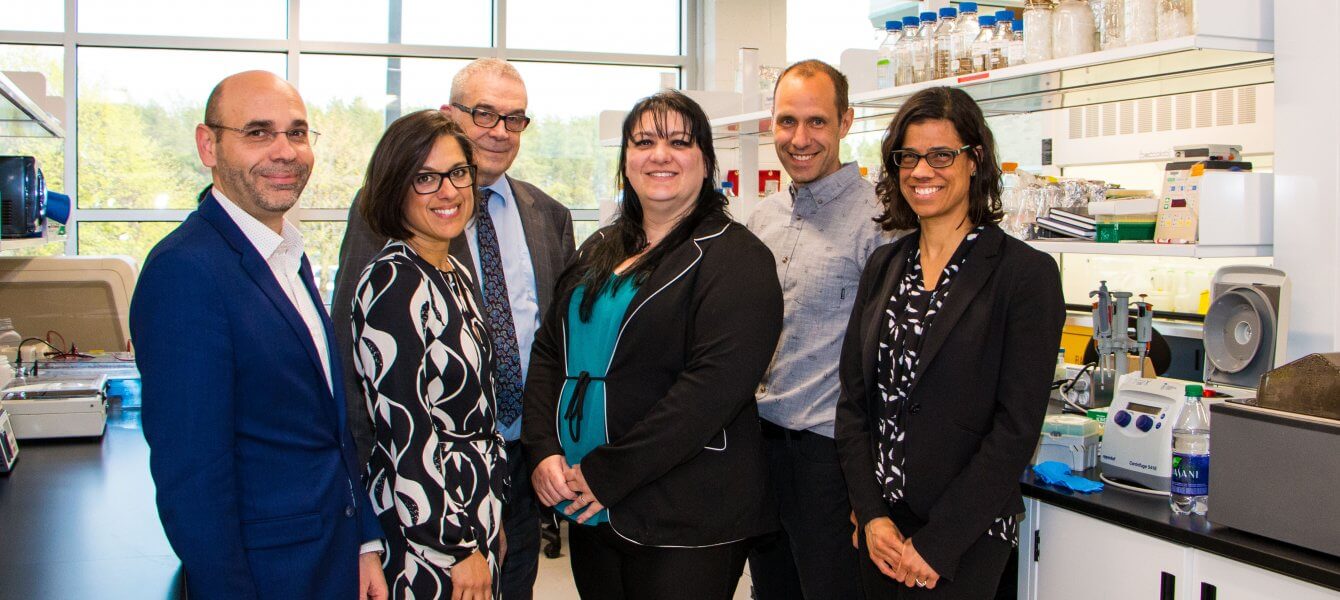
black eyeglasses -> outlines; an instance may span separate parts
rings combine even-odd
[[[966,145],[955,150],[947,149],[933,149],[924,154],[919,154],[909,150],[895,150],[889,153],[889,163],[903,169],[914,169],[923,157],[929,166],[936,168],[945,168],[951,166],[959,155],[974,146]]]
[[[443,172],[433,172],[425,171],[415,174],[412,180],[412,184],[415,191],[420,194],[432,194],[439,191],[444,178],[450,181],[453,187],[461,190],[473,186],[476,170],[475,165],[466,165]]]
[[[492,128],[502,119],[506,131],[517,132],[523,132],[532,120],[528,116],[522,115],[501,115],[496,112],[477,107],[473,108],[457,103],[452,103],[452,106],[460,110],[471,114],[473,123],[479,127]]]
[[[279,131],[256,127],[250,128],[235,128],[213,123],[204,123],[208,127],[235,132],[241,135],[245,143],[258,146],[266,146],[272,143],[280,135],[284,135],[289,142],[295,145],[306,146],[314,146],[320,135],[319,132],[306,128],[296,128],[284,131]]]

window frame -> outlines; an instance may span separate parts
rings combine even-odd
[[[78,190],[78,73],[77,50],[82,47],[177,50],[274,52],[286,54],[287,80],[300,88],[300,57],[305,54],[320,54],[412,58],[471,59],[490,57],[519,61],[672,68],[678,71],[682,82],[697,82],[701,64],[702,0],[680,0],[680,54],[672,55],[524,49],[508,47],[506,21],[508,0],[492,0],[492,47],[439,46],[418,44],[315,41],[304,41],[300,34],[302,0],[288,0],[286,39],[281,40],[97,33],[78,32],[78,0],[64,0],[64,32],[0,31],[0,44],[59,46],[63,49],[63,94],[67,101],[61,120],[66,132],[63,142],[65,190]],[[183,209],[78,209],[72,211],[63,255],[78,255],[79,222],[100,222],[182,221],[192,211]],[[298,205],[288,215],[299,227],[304,222],[346,222],[348,209],[304,208]],[[572,209],[573,221],[595,221],[599,219],[599,209]]]

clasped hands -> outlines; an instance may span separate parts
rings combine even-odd
[[[917,586],[933,589],[938,582],[939,576],[921,556],[914,547],[912,539],[905,537],[888,517],[880,517],[867,522],[864,528],[866,542],[871,560],[884,575],[909,587]],[[853,545],[859,548],[854,531],[853,538]],[[854,513],[851,518],[854,526],[856,522]]]
[[[565,515],[581,514],[575,519],[579,523],[584,523],[605,508],[596,498],[587,483],[582,473],[580,464],[569,468],[563,456],[555,454],[543,459],[532,472],[531,481],[537,496],[545,506],[554,506],[566,500],[571,501],[564,511]]]

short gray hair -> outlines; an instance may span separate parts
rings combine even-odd
[[[489,75],[512,79],[525,85],[520,74],[514,66],[502,59],[491,57],[487,57],[474,60],[465,66],[453,77],[450,90],[449,101],[453,103],[462,103],[464,91],[470,80],[479,75]]]

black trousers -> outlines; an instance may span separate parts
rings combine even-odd
[[[871,562],[863,533],[860,538],[860,580],[866,596],[869,600],[904,599],[921,599],[988,600],[995,598],[1001,577],[1012,549],[1011,543],[997,538],[988,536],[984,533],[961,558],[953,581],[941,577],[934,590],[916,587],[909,588],[885,575]],[[895,517],[894,522],[905,535],[919,527]]]
[[[730,600],[742,574],[748,551],[749,541],[743,541],[703,548],[672,548],[641,546],[622,538],[606,523],[594,527],[569,523],[569,542],[572,568],[576,586],[582,600]]]
[[[520,443],[516,441],[505,444],[511,483],[503,509],[503,526],[507,544],[507,549],[500,577],[501,599],[506,600],[530,600],[533,596],[533,589],[537,576],[540,545],[539,516],[537,504],[530,481],[530,473],[523,456]]]
[[[858,555],[851,543],[852,525],[850,519],[851,507],[834,440],[815,433],[787,430],[762,420],[770,479],[777,498],[783,531],[759,541],[748,557],[756,600],[849,600],[862,598],[858,574]]]

